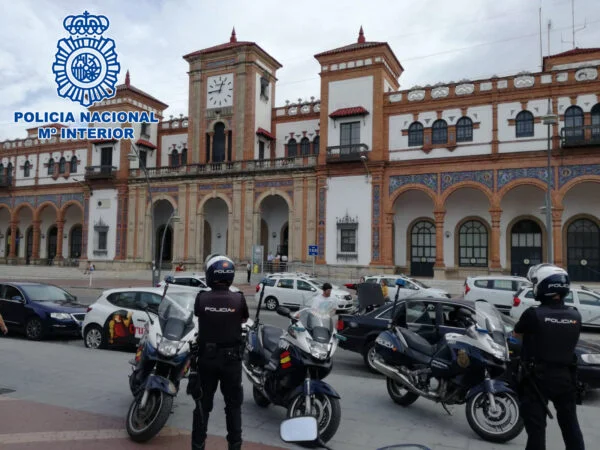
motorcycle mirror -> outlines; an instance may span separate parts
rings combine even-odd
[[[291,313],[290,309],[286,307],[282,306],[278,306],[276,309],[277,314],[286,317],[290,317]]]
[[[280,436],[283,441],[291,443],[306,442],[312,442],[318,440],[318,424],[316,418],[312,416],[301,416],[285,420],[280,424]]]
[[[168,275],[168,276],[165,277],[164,282],[168,284],[175,284],[175,280],[173,276]]]
[[[402,287],[406,286],[406,281],[400,278],[398,279],[396,279],[395,285],[398,287]]]

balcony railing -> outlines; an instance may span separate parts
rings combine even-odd
[[[570,147],[596,146],[600,146],[600,124],[590,125],[578,127],[565,127],[561,129],[561,147],[565,148]]]
[[[13,187],[12,186],[13,182],[12,177],[2,176],[0,176],[0,189]]]
[[[90,166],[86,167],[85,172],[85,180],[92,180],[111,179],[115,178],[117,168],[113,166],[102,165],[100,166]]]
[[[367,156],[369,149],[366,144],[352,144],[354,145],[349,145],[331,146],[326,148],[327,153],[326,158],[326,162],[345,162],[360,161],[362,156]]]
[[[290,170],[304,169],[316,166],[317,160],[317,156],[300,156],[296,157],[292,157],[258,160],[245,160],[241,161],[183,165],[176,167],[163,167],[147,168],[148,177],[171,177],[194,176],[210,175],[227,173],[230,174],[235,173]],[[130,177],[145,177],[143,169],[135,168],[130,170]]]

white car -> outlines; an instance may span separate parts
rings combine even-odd
[[[265,308],[272,311],[276,309],[279,305],[302,308],[311,306],[312,300],[315,296],[323,293],[322,288],[323,282],[296,276],[274,276],[266,279],[266,283],[263,302]],[[353,308],[354,304],[352,295],[347,291],[339,289],[333,288],[331,296],[338,300],[338,311],[347,311]],[[256,290],[255,299],[258,305],[263,285],[262,282],[257,285]]]
[[[194,274],[182,274],[170,275],[176,281],[171,285],[177,285],[177,287],[192,288],[196,289],[196,291],[204,290],[208,291],[211,290],[206,283],[206,279],[205,275]],[[236,287],[232,285],[229,289],[232,292],[239,292],[240,290]],[[165,280],[158,282],[157,287],[165,287]]]
[[[527,278],[515,276],[490,275],[492,276],[487,276],[467,277],[464,284],[464,299],[473,301],[480,300],[484,300],[496,306],[503,313],[508,314],[513,305],[513,299],[517,291],[524,287],[531,287],[532,283]]]
[[[365,283],[372,283],[379,284],[383,280],[388,289],[388,294],[391,300],[394,300],[397,288],[396,283],[396,279],[403,279],[405,282],[405,286],[400,288],[399,299],[410,297],[418,297],[437,298],[442,297],[451,298],[451,295],[444,290],[430,287],[416,279],[401,275],[371,275],[363,277]]]
[[[309,280],[318,285],[322,286],[326,281],[315,277],[309,274],[300,272],[280,272],[276,273],[270,274],[265,278],[271,278],[278,277],[276,278],[287,277],[291,277],[304,279]],[[333,289],[341,289],[341,287],[329,281]]]
[[[566,305],[575,307],[580,313],[582,317],[582,325],[592,327],[600,327],[600,294],[593,290],[583,287],[572,287],[568,295],[566,296],[564,301]],[[539,306],[540,302],[535,301],[532,287],[525,287],[518,291],[513,298],[513,306],[510,312],[510,316],[516,320],[518,320],[526,309],[532,306]]]
[[[94,349],[112,346],[136,346],[143,334],[145,325],[148,320],[148,313],[143,309],[146,304],[150,313],[157,311],[164,292],[163,288],[140,287],[138,288],[122,288],[105,290],[95,302],[87,308],[87,312],[82,325],[82,334],[85,346]],[[170,286],[166,293],[166,297],[185,296],[195,298],[197,294],[194,290],[175,287]]]

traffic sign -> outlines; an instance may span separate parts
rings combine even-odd
[[[309,245],[308,248],[309,256],[317,256],[318,254],[318,246],[316,245]]]

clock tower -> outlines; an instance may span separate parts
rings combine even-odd
[[[216,163],[267,158],[275,151],[274,132],[271,128],[271,113],[274,106],[276,71],[283,66],[254,42],[238,41],[234,29],[228,42],[185,55],[184,59],[189,63],[189,127],[188,144],[191,157],[188,163]]]

